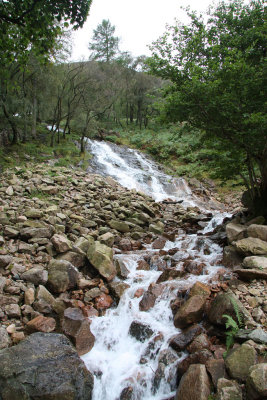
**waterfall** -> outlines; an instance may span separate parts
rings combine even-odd
[[[223,266],[219,264],[222,254],[222,248],[203,234],[213,229],[216,224],[220,223],[225,216],[217,212],[215,217],[201,233],[202,237],[196,234],[190,235],[181,234],[174,242],[167,241],[164,248],[166,252],[175,248],[173,257],[177,262],[176,269],[181,268],[184,261],[189,258],[204,266],[201,275],[188,274],[181,278],[166,281],[159,284],[159,291],[154,306],[147,311],[141,311],[139,305],[142,297],[136,296],[137,290],[146,291],[150,285],[157,281],[162,271],[155,268],[148,271],[137,269],[139,260],[143,260],[145,255],[159,253],[148,245],[145,250],[116,255],[114,258],[122,261],[129,271],[128,278],[122,281],[130,286],[122,296],[117,307],[107,310],[104,316],[92,318],[91,329],[96,339],[93,349],[82,357],[87,367],[94,375],[94,385],[93,400],[163,400],[175,395],[176,387],[176,371],[177,365],[185,356],[185,352],[177,353],[169,347],[170,338],[181,331],[173,326],[173,316],[170,304],[171,300],[177,298],[177,294],[180,289],[189,289],[197,280],[206,283],[212,283]],[[192,192],[184,179],[167,176],[152,162],[141,153],[102,142],[88,140],[88,145],[93,155],[93,170],[99,173],[111,176],[126,188],[139,190],[151,195],[157,202],[166,199],[181,201],[187,206],[203,205]],[[141,339],[132,333],[131,327],[136,323],[150,333]],[[120,281],[119,277],[114,280]]]

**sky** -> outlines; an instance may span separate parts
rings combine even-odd
[[[166,24],[173,24],[175,18],[186,23],[186,15],[184,11],[180,9],[181,6],[185,7],[190,6],[192,10],[201,11],[205,11],[212,2],[212,0],[93,0],[87,21],[82,29],[80,29],[73,34],[73,48],[71,60],[75,61],[84,59],[87,60],[90,54],[88,48],[88,44],[92,38],[94,29],[101,23],[103,19],[109,19],[112,25],[116,27],[115,33],[120,39],[119,47],[121,51],[128,51],[134,56],[147,55],[151,54],[147,46],[164,33]]]

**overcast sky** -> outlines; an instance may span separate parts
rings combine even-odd
[[[89,15],[84,27],[73,34],[73,47],[72,60],[88,59],[90,53],[88,49],[88,44],[92,37],[94,29],[101,23],[103,19],[109,19],[112,25],[116,27],[115,33],[120,39],[119,50],[131,52],[133,56],[146,55],[150,54],[147,45],[158,38],[165,30],[166,23],[172,24],[175,18],[184,22],[186,21],[185,13],[180,8],[181,6],[185,7],[189,5],[194,10],[201,11],[205,11],[212,2],[212,0],[93,0]]]

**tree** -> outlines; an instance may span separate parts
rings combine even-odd
[[[218,159],[221,154],[220,149],[227,151],[227,158],[223,152],[227,166],[221,162],[222,170],[243,176],[255,212],[267,214],[267,170],[266,99],[267,77],[266,54],[267,45],[266,34],[266,9],[262,0],[255,0],[246,5],[240,0],[235,0],[230,3],[220,3],[216,8],[210,8],[207,23],[202,17],[188,11],[191,22],[187,25],[178,24],[168,28],[167,32],[152,45],[153,56],[149,60],[150,72],[173,82],[166,93],[165,118],[172,121],[187,121],[193,126],[204,130],[207,141],[218,148]]]
[[[61,28],[59,24],[63,23],[65,27],[71,24],[74,29],[82,27],[87,17],[92,0],[75,0],[71,1],[63,0],[8,0],[0,2],[0,52],[2,64],[13,60],[18,57],[22,60],[33,47],[37,53],[43,55],[48,53],[54,48],[57,38],[61,32]]]
[[[99,61],[109,62],[114,59],[118,51],[119,38],[114,36],[115,26],[112,26],[109,20],[102,20],[102,23],[98,25],[96,29],[94,30],[94,34],[92,40],[89,44],[89,50],[93,51],[91,59]]]

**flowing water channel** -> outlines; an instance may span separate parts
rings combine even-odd
[[[165,281],[160,284],[155,304],[149,311],[140,311],[139,306],[142,297],[135,296],[139,289],[146,291],[150,285],[156,282],[162,272],[155,268],[148,271],[137,269],[139,260],[143,259],[145,255],[159,252],[148,245],[146,250],[115,255],[114,258],[123,261],[129,272],[128,277],[123,282],[129,285],[116,308],[109,309],[104,316],[92,318],[91,329],[96,339],[93,349],[87,354],[82,357],[87,367],[94,375],[94,385],[93,400],[160,400],[169,399],[176,394],[176,374],[177,364],[186,356],[185,352],[178,354],[169,347],[170,338],[180,332],[173,324],[173,316],[170,304],[171,300],[177,298],[177,293],[181,290],[189,289],[196,281],[211,283],[217,278],[218,271],[224,267],[220,264],[222,249],[205,234],[214,229],[215,225],[221,222],[226,215],[216,211],[215,216],[199,234],[188,235],[181,233],[174,242],[167,241],[163,250],[168,251],[175,248],[173,257],[177,262],[176,267],[179,271],[182,266],[183,260],[190,258],[204,265],[203,273],[197,276],[188,274],[183,278]],[[151,195],[157,202],[166,199],[182,202],[183,206],[197,206],[204,209],[204,203],[194,195],[185,180],[173,178],[164,174],[157,165],[136,151],[109,144],[105,142],[87,141],[93,156],[93,163],[94,171],[102,174],[111,176],[124,186],[130,189],[134,188]]]

